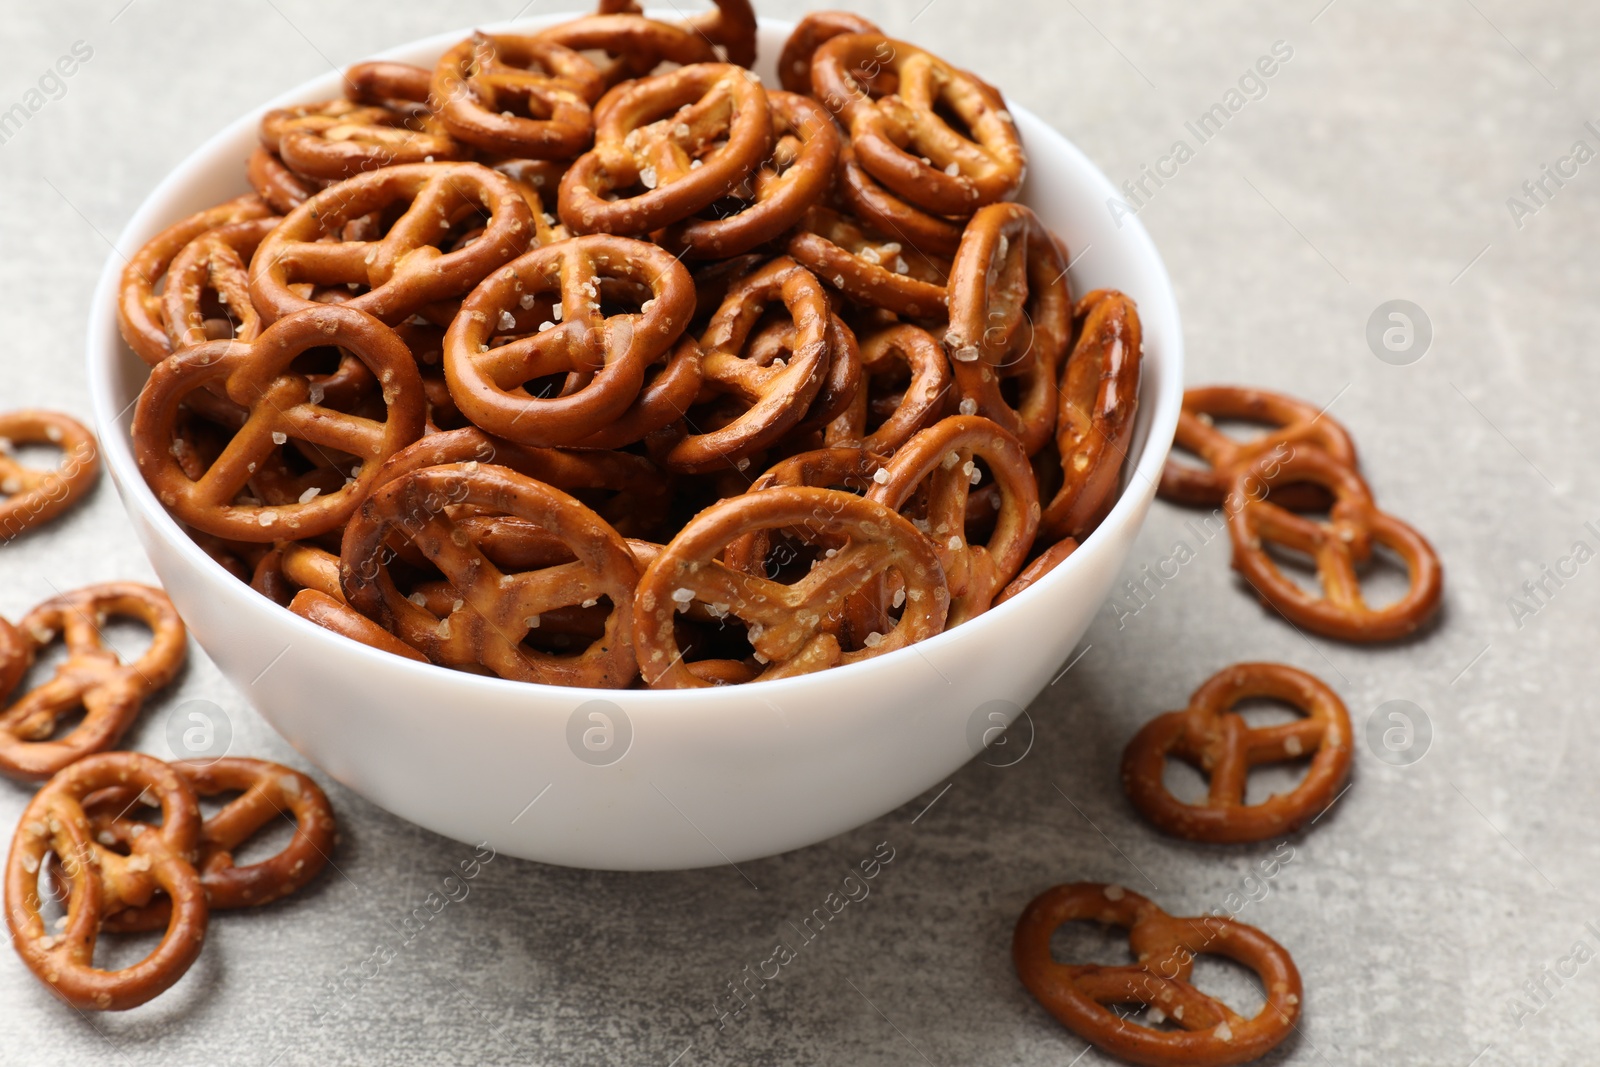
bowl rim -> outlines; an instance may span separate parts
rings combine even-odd
[[[1141,220],[1136,216],[1120,220],[1119,237],[1134,246],[1134,259],[1150,264],[1158,296],[1169,306],[1172,328],[1163,357],[1165,380],[1153,399],[1149,429],[1135,465],[1124,469],[1118,502],[1074,554],[1014,598],[956,627],[882,655],[811,674],[733,686],[676,690],[567,687],[475,674],[395,656],[327,630],[275,604],[290,627],[312,641],[326,641],[380,670],[446,672],[460,683],[462,697],[502,698],[535,691],[577,700],[626,700],[631,713],[656,705],[742,697],[778,697],[800,689],[820,676],[846,671],[865,681],[869,672],[954,643],[1015,609],[1015,601],[1052,595],[1075,569],[1090,566],[1088,549],[1105,541],[1146,505],[1136,479],[1157,485],[1174,435],[1183,394],[1184,346],[1181,311],[1166,263]],[[200,171],[203,160],[257,125],[265,111],[339,93],[344,67],[299,83],[232,120],[193,149],[147,193],[120,232],[96,285],[87,329],[87,375],[93,418],[102,454],[127,509],[137,510],[157,536],[185,558],[192,568],[218,583],[243,584],[201,549],[157,498],[138,470],[122,421],[138,398],[119,408],[115,403],[115,366],[127,353],[115,321],[119,282],[130,253],[174,220],[165,204]],[[1019,125],[1035,125],[1057,139],[1057,147],[1115,196],[1111,180],[1074,142],[1023,105],[1008,100],[1008,110],[1019,117]],[[367,59],[403,61],[425,50],[443,51],[473,31],[468,27],[417,38],[376,53]],[[537,29],[583,15],[582,11],[519,17],[478,27],[495,33]],[[790,20],[760,17],[761,31],[788,32],[796,25]],[[416,677],[439,679],[436,672]]]

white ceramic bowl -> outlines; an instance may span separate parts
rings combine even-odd
[[[972,758],[990,710],[1014,717],[1060,669],[1111,588],[1146,514],[1172,437],[1181,398],[1183,348],[1176,300],[1162,261],[1137,219],[1112,224],[1105,203],[1116,190],[1079,150],[1024,109],[1011,106],[1031,161],[1023,199],[1069,242],[1074,293],[1110,285],[1134,296],[1142,316],[1146,349],[1139,417],[1122,496],[1106,521],[1067,562],[1024,594],[975,620],[918,645],[841,669],[776,682],[685,692],[573,690],[474,676],[382,654],[304,621],[252,591],[205,555],[162,508],[137,471],[128,439],[131,410],[147,371],[118,335],[113,305],[123,260],[114,255],[105,266],[90,318],[88,361],[96,422],[109,469],[151,562],[198,641],[245,698],[300,752],[335,778],[395,814],[463,842],[490,841],[500,852],[550,863],[603,869],[670,869],[734,862],[805,846],[869,821],[916,797]],[[179,217],[248,191],[243,170],[262,110],[340,95],[339,77],[332,72],[239,119],[193,154],[151,194],[123,232],[119,247],[131,251]],[[399,48],[383,57],[427,65],[467,33],[459,30]],[[773,61],[790,27],[763,20],[761,75],[773,85]],[[524,30],[560,20],[552,17],[519,21]]]

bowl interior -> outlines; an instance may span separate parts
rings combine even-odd
[[[1114,221],[1105,206],[1117,192],[1104,175],[1073,145],[1022,106],[1009,104],[1030,156],[1030,175],[1019,197],[1067,242],[1071,258],[1069,278],[1075,295],[1106,286],[1127,292],[1138,302],[1146,344],[1139,410],[1119,501],[1107,519],[1076,554],[1018,598],[918,646],[957,641],[1003,617],[1021,601],[1058,595],[1074,570],[1091,566],[1098,543],[1142,514],[1169,448],[1182,395],[1182,338],[1176,299],[1160,256],[1137,217]],[[189,566],[212,575],[220,585],[238,583],[194,544],[157,500],[136,469],[129,438],[132,411],[149,370],[119,337],[113,305],[125,259],[164,227],[200,209],[250,191],[244,176],[244,159],[255,143],[260,116],[269,109],[341,95],[340,75],[333,71],[298,87],[246,114],[201,146],[152,192],[125,228],[103,272],[91,312],[88,348],[91,393],[103,454],[124,499]],[[383,655],[291,616],[306,641],[336,642],[367,667],[401,672],[446,670]],[[408,44],[376,57],[429,65],[468,31],[457,30]],[[792,24],[763,18],[758,72],[770,84],[776,84],[773,61]],[[465,696],[528,684],[450,671]],[[553,14],[484,28],[493,30],[536,29],[574,16]],[[919,654],[908,648],[835,670],[868,674],[888,660]],[[675,702],[684,694],[646,692],[629,695],[644,701]],[[805,687],[806,677],[759,684],[764,689]],[[575,698],[607,695],[605,690],[566,690]],[[717,699],[720,690],[699,697]]]

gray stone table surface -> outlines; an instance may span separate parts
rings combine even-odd
[[[1372,650],[1305,638],[1263,611],[1229,572],[1227,544],[1186,526],[1197,514],[1156,503],[1123,577],[1174,572],[1141,601],[1121,596],[1099,614],[1070,671],[1031,707],[1032,749],[1011,767],[974,763],[901,810],[819,845],[745,866],[755,889],[730,868],[655,874],[593,873],[496,858],[426,925],[404,923],[474,850],[399,821],[325,778],[344,829],[336,866],[297,899],[216,922],[202,959],[174,990],[135,1012],[86,1018],[54,1001],[9,951],[0,956],[0,1062],[8,1064],[1053,1064],[1106,1062],[1046,1015],[1021,988],[1008,959],[1011,926],[1030,897],[1059,881],[1121,881],[1185,915],[1229,905],[1291,948],[1307,984],[1304,1023],[1269,1064],[1580,1064],[1600,1045],[1600,862],[1594,685],[1600,466],[1595,464],[1600,204],[1600,15],[1590,4],[1502,0],[1128,0],[860,0],[863,14],[992,79],[1075,141],[1118,183],[1163,171],[1131,194],[1171,269],[1186,322],[1190,382],[1252,382],[1324,404],[1354,432],[1378,499],[1430,535],[1448,567],[1443,622],[1423,640]],[[82,351],[92,286],[119,229],[160,177],[236,114],[320,72],[422,35],[515,16],[520,0],[180,3],[175,0],[2,0],[0,15],[0,112],[22,102],[31,113],[0,147],[0,410],[31,404],[88,414]],[[1286,844],[1212,849],[1167,841],[1135,817],[1117,785],[1119,752],[1132,732],[1225,663],[1276,659],[1318,673],[1349,702],[1359,743],[1352,789],[1315,825]],[[0,546],[0,613],[13,619],[58,588],[152,575],[109,484],[46,532]],[[304,765],[195,648],[181,681],[150,704],[130,742],[165,756],[169,714],[186,700],[210,699],[231,716],[235,750]],[[734,1017],[729,991],[880,845],[893,862]],[[1377,357],[1366,336],[1374,310],[1396,298],[1421,306],[1432,344]],[[1203,964],[1198,979],[1249,1008],[1256,996],[1233,968]],[[13,827],[29,792],[0,780],[0,826]],[[1186,125],[1221,102],[1229,121],[1202,144]],[[1399,720],[1371,716],[1392,699],[1415,704],[1410,744]],[[45,74],[77,45],[93,54],[59,85]],[[1069,948],[1112,960],[1121,947],[1082,937]],[[761,0],[763,14],[793,17],[812,4]],[[1247,75],[1276,45],[1281,59],[1270,79]],[[561,0],[531,0],[530,13],[561,10]]]

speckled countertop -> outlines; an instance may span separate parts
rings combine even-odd
[[[473,850],[400,821],[329,783],[344,829],[336,870],[270,913],[219,920],[193,973],[148,1007],[89,1019],[56,1003],[8,952],[0,956],[0,1062],[164,1064],[1062,1064],[1103,1060],[1044,1014],[1021,989],[1009,963],[1009,932],[1024,903],[1053,882],[1121,881],[1188,915],[1242,899],[1240,915],[1293,949],[1308,990],[1301,1031],[1264,1063],[1342,1065],[1580,1064],[1600,1045],[1600,853],[1595,826],[1594,620],[1600,604],[1596,427],[1600,190],[1599,14],[1583,5],[1502,0],[1217,0],[1204,4],[1095,0],[860,0],[864,15],[987,76],[1081,145],[1133,198],[1172,270],[1187,328],[1191,381],[1258,382],[1324,404],[1354,432],[1379,500],[1432,537],[1448,568],[1444,622],[1425,640],[1373,651],[1304,638],[1264,613],[1228,572],[1226,544],[1185,525],[1195,514],[1157,503],[1127,567],[1169,572],[1180,541],[1191,557],[1151,595],[1103,610],[1071,671],[1029,709],[1035,737],[1026,758],[1002,768],[978,760],[904,809],[813,848],[742,866],[758,890],[730,868],[666,874],[597,874],[494,858],[460,898],[435,911],[428,898]],[[319,4],[303,0],[6,2],[0,39],[0,113],[21,102],[31,114],[0,143],[0,408],[40,405],[87,415],[82,348],[90,293],[111,241],[148,190],[195,146],[238,113],[315,74],[424,34],[515,16],[520,0]],[[1359,743],[1353,787],[1266,878],[1263,865],[1278,847],[1205,848],[1171,843],[1137,820],[1117,786],[1118,754],[1139,722],[1177,705],[1216,668],[1240,659],[1279,659],[1319,674],[1349,702]],[[109,484],[62,522],[0,548],[0,613],[13,619],[56,589],[150,573]],[[303,764],[195,649],[181,681],[149,706],[131,742],[163,756],[170,714],[188,699],[212,700],[229,714],[237,751]],[[874,851],[894,858],[734,1016],[728,990]],[[1367,339],[1373,312],[1394,299],[1418,305],[1432,341],[1380,360]],[[1373,712],[1393,699],[1414,704],[1412,745],[1387,761]],[[0,837],[14,826],[28,794],[0,780]],[[1248,1007],[1251,992],[1221,966],[1200,979]],[[77,45],[93,54],[59,83],[39,80]],[[1229,117],[1202,140],[1189,125],[1220,103]],[[792,18],[810,4],[761,0],[763,14]],[[1250,76],[1261,56],[1276,56],[1272,77]]]

